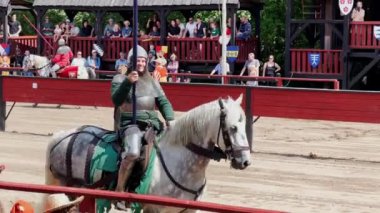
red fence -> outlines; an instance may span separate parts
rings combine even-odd
[[[309,49],[291,49],[291,69],[293,73],[306,74],[313,74],[336,75],[341,75],[343,72],[343,65],[341,59],[341,50],[331,50]],[[308,54],[315,53],[320,54],[320,61],[318,67],[314,68],[310,65]]]
[[[20,36],[18,37],[9,37],[8,41],[11,45],[11,54],[14,54],[16,47],[20,48],[23,52],[26,50],[30,50],[31,53],[36,53],[37,51],[37,36]]]
[[[186,111],[205,102],[222,97],[231,96],[235,98],[242,93],[245,97],[245,101],[251,101],[252,103],[249,109],[255,115],[289,118],[317,119],[328,120],[380,123],[380,92],[374,92],[339,91],[285,88],[253,87],[222,85],[196,84],[177,84],[167,83],[162,85],[175,110],[182,111]],[[112,107],[110,95],[110,82],[97,80],[82,80],[11,77],[5,76],[0,78],[1,91],[0,96],[0,101],[31,102],[58,104],[64,104]]]
[[[100,190],[84,189],[67,187],[51,186],[32,184],[13,183],[9,182],[0,181],[0,189],[23,191],[29,192],[48,193],[50,194],[55,193],[63,193],[71,195],[76,195],[78,196],[83,195],[90,198],[91,202],[86,203],[92,203],[92,206],[83,207],[83,209],[90,213],[94,212],[95,198],[104,198],[114,200],[126,200],[131,202],[135,202],[155,204],[160,205],[177,207],[191,209],[195,209],[207,211],[233,213],[280,213],[280,211],[265,210],[261,209],[241,207],[204,202],[185,200],[176,199],[167,197],[162,197],[147,195],[143,195],[128,193],[120,193],[108,191]]]
[[[380,48],[380,41],[375,38],[374,33],[374,26],[380,26],[380,22],[368,21],[364,21],[366,22],[351,22],[350,27],[350,46],[351,48],[360,49],[373,49]]]

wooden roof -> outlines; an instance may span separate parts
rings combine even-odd
[[[68,6],[75,7],[133,7],[133,0],[35,0],[33,6],[38,7],[70,7]],[[216,5],[221,4],[221,0],[139,0],[138,2],[139,6],[143,7],[158,6],[175,6],[200,5],[198,6],[207,5]],[[227,0],[227,4],[234,5],[239,5],[239,0]]]
[[[9,1],[11,0],[1,0],[0,3],[0,7],[7,7],[9,5]]]
[[[8,5],[11,5],[13,9],[14,8],[18,9],[21,8],[19,9],[27,8],[31,8],[32,4],[32,1],[28,0],[30,1],[24,0],[0,0],[0,7],[8,7]]]

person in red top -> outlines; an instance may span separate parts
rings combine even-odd
[[[59,47],[57,50],[56,54],[51,61],[55,64],[52,66],[50,74],[51,74],[53,78],[57,77],[57,73],[56,72],[60,70],[60,69],[70,65],[71,64],[70,60],[71,61],[74,55],[73,54],[70,47],[65,44],[65,40],[61,38],[58,42]]]

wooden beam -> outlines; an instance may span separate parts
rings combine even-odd
[[[285,34],[285,68],[284,66],[285,72],[285,76],[290,76],[291,72],[291,59],[290,55],[291,41],[291,22],[292,4],[292,0],[286,0],[286,14]]]
[[[363,68],[350,82],[349,84],[349,88],[352,88],[364,75],[368,73],[368,71],[380,61],[380,55],[376,56],[378,57],[372,59],[372,61]]]
[[[306,29],[306,27],[311,23],[303,23],[301,27],[298,27],[298,28],[293,34],[291,37],[289,42],[291,43],[292,42],[297,38],[300,33]]]
[[[350,72],[348,62],[349,64],[349,50],[350,52],[349,45],[349,26],[350,18],[347,14],[344,18],[343,31],[342,46],[343,50],[341,58],[343,66],[343,76],[342,87],[343,89],[347,89],[350,87],[349,84]]]
[[[3,96],[4,96],[3,79],[5,77],[1,77],[0,75],[0,131],[5,131],[6,114],[6,102]]]

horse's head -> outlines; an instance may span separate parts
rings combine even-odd
[[[226,155],[229,160],[230,158],[232,168],[237,169],[244,169],[251,164],[250,157],[250,150],[247,138],[245,129],[246,119],[245,114],[241,106],[243,96],[242,95],[236,100],[229,98],[226,100],[219,99],[218,102],[220,109],[218,132],[216,138],[216,145],[221,148]]]

